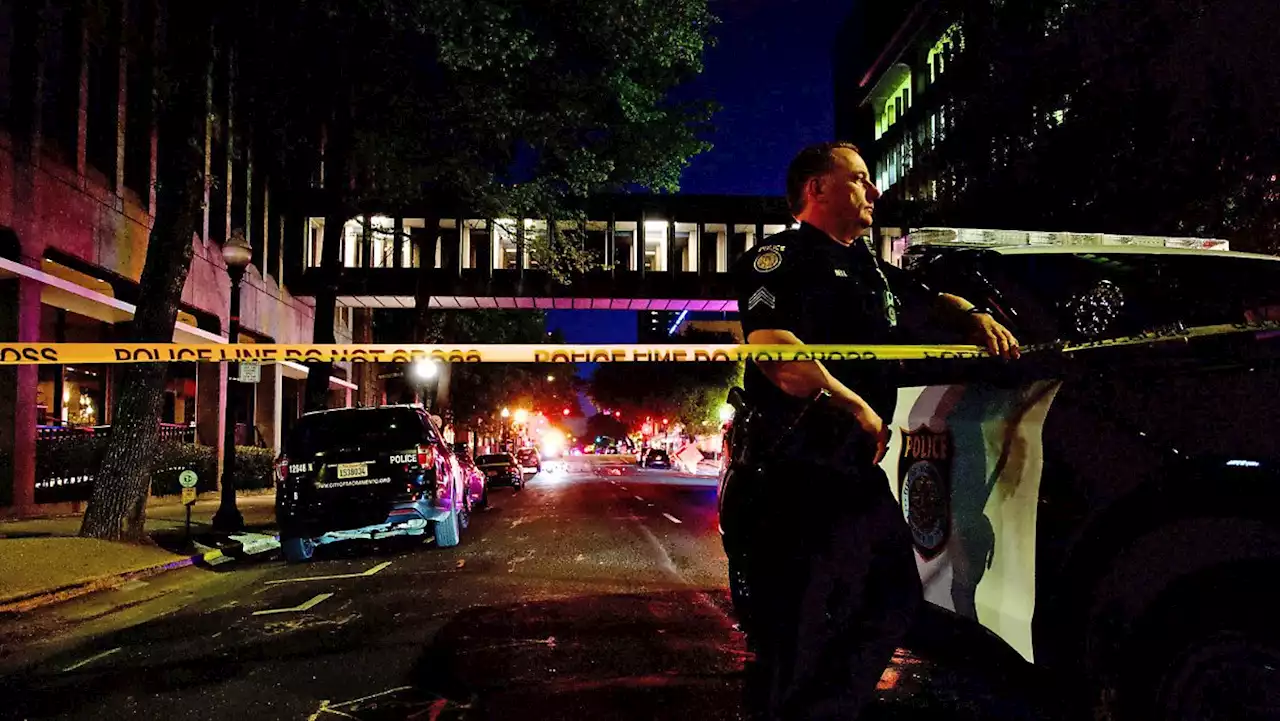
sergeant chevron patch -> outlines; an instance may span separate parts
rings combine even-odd
[[[772,309],[776,307],[776,297],[769,291],[765,288],[761,287],[748,299],[748,309],[753,309],[758,305],[764,305]]]

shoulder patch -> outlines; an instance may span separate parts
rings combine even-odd
[[[762,248],[755,258],[753,264],[754,270],[761,273],[767,273],[776,270],[782,263],[783,259],[779,246],[767,246]]]

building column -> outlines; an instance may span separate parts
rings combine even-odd
[[[217,469],[215,478],[221,479],[224,459],[224,442],[223,425],[226,418],[229,363],[197,363],[196,420],[196,443],[214,448]]]
[[[494,275],[495,264],[494,253],[494,249],[496,245],[495,233],[496,225],[492,219],[485,218],[485,233],[486,241],[482,244],[481,248],[477,253],[477,259],[483,256],[485,260],[484,264],[482,277],[487,280],[491,280]]]
[[[0,468],[0,507],[9,506],[16,508],[32,507],[35,503],[37,414],[38,365],[20,365],[16,366],[0,366],[0,462],[7,459],[12,474],[6,474]],[[40,326],[40,285],[33,280],[19,278],[0,282],[0,340],[16,342],[38,342]]]
[[[610,277],[616,276],[616,220],[612,214],[607,222],[605,249],[605,258],[604,262],[606,267],[610,268]]]
[[[645,267],[647,244],[647,236],[646,225],[647,213],[642,211],[637,222],[637,229],[634,235],[631,252],[633,260],[633,270],[638,271],[643,280],[646,271]]]
[[[676,254],[675,245],[676,223],[675,219],[668,219],[666,231],[666,243],[665,247],[666,263],[666,272],[673,275],[680,272],[680,261]]]
[[[267,447],[272,449],[277,457],[280,452],[281,442],[283,378],[280,365],[275,363],[263,363],[260,368],[261,377],[255,391],[255,409],[254,424],[260,431]]]
[[[706,268],[708,258],[704,248],[704,241],[706,233],[706,223],[702,221],[697,221],[694,233],[695,232],[697,239],[697,244],[692,257],[693,257],[695,265],[695,271],[701,276],[716,272],[714,265],[711,269]],[[714,263],[715,257],[713,253],[710,260]]]
[[[406,267],[403,261],[405,242],[406,237],[405,234],[404,217],[398,216],[394,219],[393,240],[393,262],[390,267],[397,268]]]

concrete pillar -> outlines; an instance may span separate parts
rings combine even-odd
[[[673,275],[681,271],[682,259],[676,254],[675,245],[676,223],[673,218],[667,221],[665,248],[666,252],[666,258],[665,263],[667,272]]]
[[[223,431],[227,406],[228,363],[198,363],[197,368],[196,421],[196,443],[214,448],[217,468],[216,478],[221,479],[224,456],[224,436]]]
[[[704,237],[706,234],[706,223],[702,221],[697,221],[695,229],[696,241],[697,243],[692,255],[695,265],[694,269],[700,276],[715,272],[716,268],[714,266],[707,268],[709,259],[713,265],[715,260],[714,253],[709,255],[704,248]]]
[[[0,506],[29,507],[35,504],[36,456],[36,442],[38,366],[33,365],[0,366],[0,457],[7,457],[12,471],[10,479],[0,475]],[[34,280],[20,278],[0,281],[0,340],[16,342],[39,342],[40,316],[40,286]]]
[[[267,447],[272,449],[275,454],[279,455],[281,442],[283,378],[279,364],[262,364],[260,380],[255,390],[255,414],[254,423],[260,432]]]

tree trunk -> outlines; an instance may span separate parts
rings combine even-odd
[[[321,255],[321,271],[322,283],[316,297],[313,331],[313,344],[335,343],[336,298],[342,267],[341,246],[344,226],[351,216],[345,201],[350,187],[351,149],[348,118],[349,108],[344,101],[339,101],[334,115],[335,119],[325,153],[325,180],[330,212],[326,213]],[[331,362],[309,363],[304,396],[304,410],[310,412],[328,407],[329,387],[333,366]]]
[[[430,286],[430,277],[433,270],[439,237],[439,227],[441,219],[437,216],[425,218],[425,226],[420,233],[415,233],[413,239],[419,250],[419,264],[415,289],[415,314],[414,343],[428,343]]]
[[[156,218],[150,236],[140,284],[139,302],[130,333],[136,342],[171,342],[179,304],[193,254],[193,241],[202,227],[205,184],[203,139],[206,132],[206,88],[212,60],[212,16],[209,4],[199,3],[169,16],[167,53],[161,68],[167,91],[164,101],[157,104],[159,141]],[[157,440],[167,364],[141,362],[128,365],[123,375],[111,435],[82,524],[81,536],[113,540],[142,540],[145,536],[145,509],[150,490],[152,458]]]

